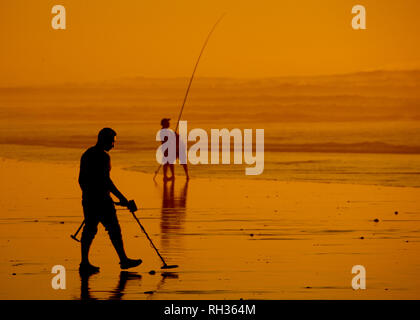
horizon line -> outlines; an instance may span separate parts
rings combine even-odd
[[[231,76],[196,76],[195,79],[215,79],[238,80],[252,81],[253,80],[288,79],[322,78],[333,77],[357,75],[378,73],[383,72],[393,73],[402,72],[420,72],[420,67],[415,67],[413,68],[389,69],[385,68],[381,69],[372,69],[360,71],[325,74],[303,75],[289,75],[267,76],[243,76],[239,77]],[[52,83],[36,83],[0,85],[0,89],[14,89],[37,88],[59,87],[66,86],[79,86],[86,85],[109,84],[115,84],[119,81],[124,81],[136,79],[165,80],[188,79],[190,76],[169,76],[165,77],[161,76],[160,77],[150,76],[135,75],[131,76],[128,76],[116,78],[102,79],[95,80],[95,79],[78,82],[72,81],[67,81]]]

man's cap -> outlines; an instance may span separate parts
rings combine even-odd
[[[170,123],[168,122],[172,119],[168,118],[163,118],[161,121],[161,125],[165,124],[166,123]]]

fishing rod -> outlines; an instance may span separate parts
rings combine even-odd
[[[175,132],[175,134],[178,130],[179,124],[184,108],[185,104],[187,100],[190,89],[192,83],[199,63],[202,55],[212,34],[218,25],[225,15],[224,13],[216,22],[213,26],[208,35],[203,45],[195,65],[192,74],[190,78],[184,98],[180,112],[178,117]],[[162,164],[160,164],[154,175],[153,179],[154,181],[159,171],[162,166]]]

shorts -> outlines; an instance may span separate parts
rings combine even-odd
[[[108,199],[104,199],[101,201],[83,200],[82,203],[85,221],[85,228],[88,230],[86,231],[91,233],[96,234],[97,230],[97,226],[100,222],[104,226],[108,233],[113,235],[120,236],[121,232],[120,226],[117,218],[115,206],[112,199],[110,198]]]

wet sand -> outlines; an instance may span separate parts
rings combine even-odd
[[[160,175],[156,185],[150,175],[114,167],[112,171],[113,180],[128,197],[136,200],[139,210],[137,215],[169,264],[178,264],[180,268],[163,272],[160,261],[128,211],[118,211],[127,253],[131,257],[141,257],[144,262],[140,267],[121,273],[116,255],[104,229],[100,227],[91,249],[91,262],[101,267],[101,273],[81,279],[78,272],[80,245],[69,237],[82,222],[81,193],[77,184],[78,164],[57,164],[0,159],[1,192],[0,243],[0,299],[256,299],[420,299],[420,204],[420,189],[361,185],[270,181],[246,179],[235,180],[217,179],[192,179],[187,186],[180,167],[176,169],[180,175],[174,183],[163,184]],[[55,265],[64,265],[67,272],[67,290],[54,290],[51,286],[51,268]],[[362,265],[366,267],[367,289],[355,291],[351,286],[353,265]],[[155,269],[156,275],[148,274]]]

